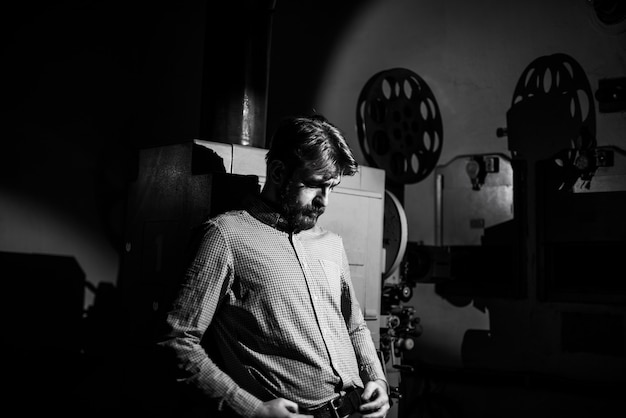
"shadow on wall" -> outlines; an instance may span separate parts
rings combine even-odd
[[[359,18],[359,11],[367,9],[372,0],[358,0],[340,1],[325,0],[312,2],[295,2],[278,0],[273,22],[269,82],[270,87],[291,86],[286,92],[271,90],[268,96],[268,106],[269,114],[267,132],[273,132],[282,117],[295,114],[311,114],[322,110],[301,106],[314,103],[319,90],[319,86],[328,65],[328,60],[333,57],[335,48],[342,37],[344,31],[351,27],[350,22]],[[310,53],[306,51],[309,46],[314,48],[316,52],[315,59],[311,59]],[[297,101],[284,99],[292,94],[297,89]],[[320,31],[320,22],[328,22],[329,18],[333,20],[333,24],[325,24]]]

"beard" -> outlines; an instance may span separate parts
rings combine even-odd
[[[303,205],[298,202],[298,188],[294,187],[294,183],[290,181],[281,188],[280,196],[282,213],[287,220],[291,230],[295,233],[313,228],[316,224],[318,219],[325,211],[325,207],[315,199],[309,204]]]

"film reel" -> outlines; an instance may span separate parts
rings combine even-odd
[[[519,156],[527,158],[551,158],[560,168],[562,179],[559,189],[569,189],[576,180],[579,173],[574,167],[581,164],[581,156],[586,156],[589,151],[596,147],[595,131],[596,127],[594,98],[590,84],[583,69],[576,60],[565,54],[560,53],[537,58],[529,64],[520,77],[514,91],[511,108],[507,114],[509,138],[509,149]]]
[[[594,99],[590,84],[583,69],[578,62],[568,55],[560,53],[536,58],[524,71],[520,77],[514,91],[512,102],[512,106],[531,99],[544,99],[552,104],[559,104],[564,103],[570,119],[565,121],[570,126],[577,128],[581,126],[594,136],[596,128],[595,118]],[[586,144],[579,143],[574,145],[579,148]]]
[[[618,35],[626,32],[626,3],[621,0],[586,0],[588,1],[578,3],[580,7],[584,7],[589,16],[589,20],[594,27],[599,30],[612,35]]]
[[[400,184],[417,183],[429,175],[436,165],[441,152],[443,143],[442,120],[436,100],[430,88],[422,78],[408,69],[395,68],[382,71],[370,78],[360,93],[357,106],[357,132],[361,147],[369,164],[375,167],[384,169],[388,178]]]
[[[561,53],[537,58],[529,64],[520,77],[514,91],[511,108],[507,114],[510,149],[528,157],[532,156],[537,157],[549,156],[564,149],[583,149],[593,145],[596,128],[594,99],[589,82],[583,69],[574,59],[567,55]]]

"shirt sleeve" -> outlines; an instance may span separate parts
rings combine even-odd
[[[381,379],[387,383],[386,377],[376,350],[370,331],[364,318],[351,280],[349,263],[345,249],[342,244],[342,268],[341,272],[342,284],[342,310],[344,317],[356,356],[359,369],[359,374],[364,383],[365,382]]]
[[[224,238],[215,224],[207,222],[194,257],[186,270],[185,275],[171,308],[166,317],[166,330],[156,345],[171,352],[175,358],[178,380],[193,387],[209,398],[217,401],[220,409],[225,401],[237,413],[244,417],[251,417],[263,402],[243,389],[211,359],[201,344],[201,340],[209,327],[223,295],[227,292],[233,277],[233,262],[232,255]]]

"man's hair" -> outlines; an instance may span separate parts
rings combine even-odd
[[[358,171],[358,165],[341,131],[321,115],[291,117],[283,119],[272,137],[269,150],[266,155],[267,164],[275,160],[279,160],[286,166],[288,173],[293,174],[297,169],[304,168],[313,171],[329,171],[332,175],[352,176]]]

